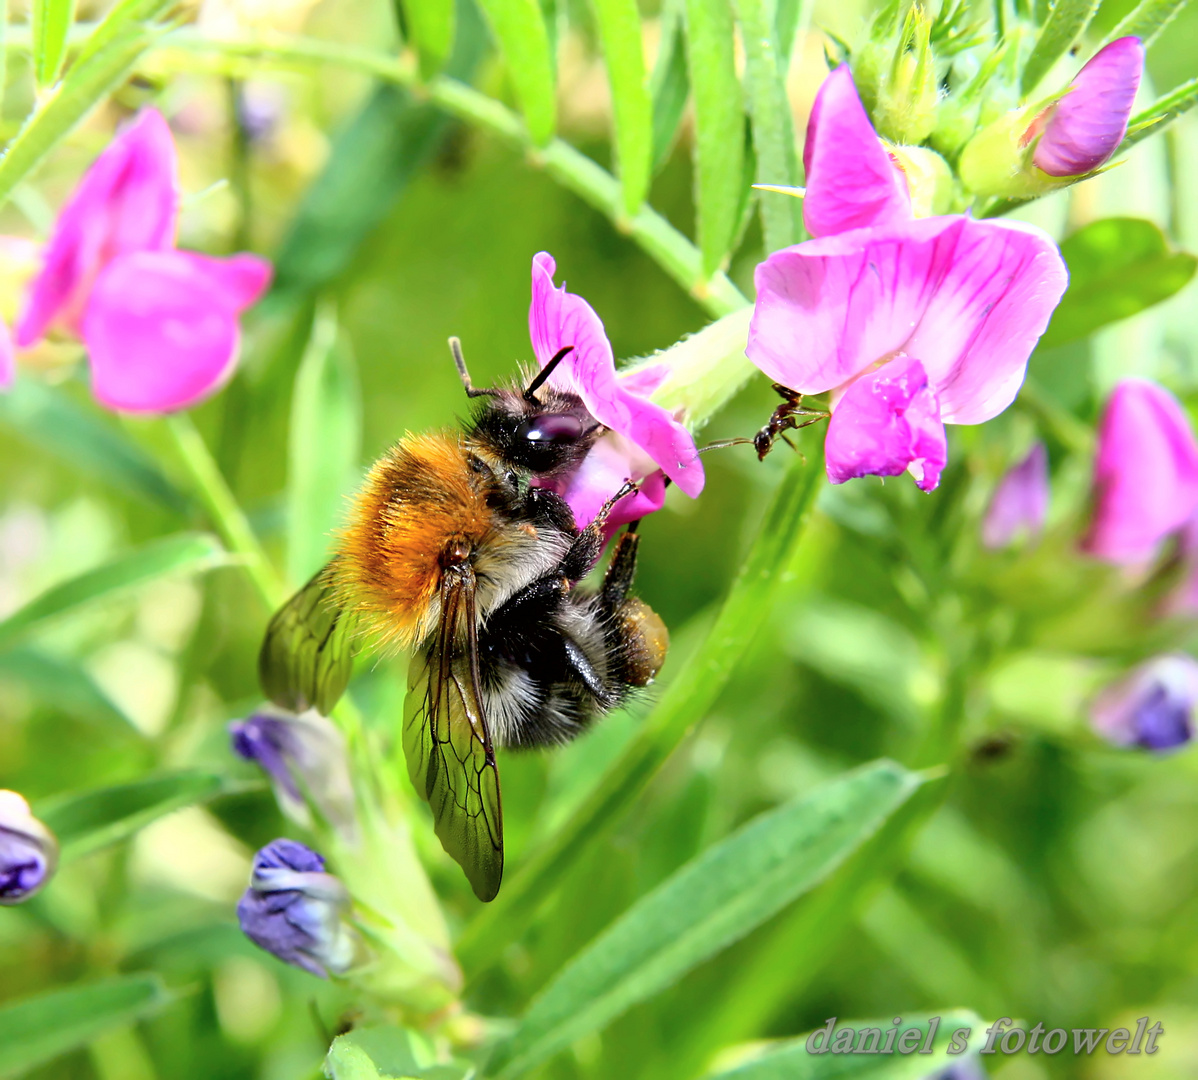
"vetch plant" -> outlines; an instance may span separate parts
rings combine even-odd
[[[59,852],[57,840],[45,825],[31,814],[28,802],[14,791],[0,790],[0,905],[12,905],[24,902],[41,890],[53,876],[57,865]]]

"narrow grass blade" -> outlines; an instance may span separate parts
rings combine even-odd
[[[203,772],[184,772],[171,775],[154,777],[122,785],[60,796],[37,805],[34,812],[55,834],[61,846],[63,861],[82,856],[126,839],[154,821],[174,811],[211,799],[221,792],[223,784],[221,776]]]
[[[653,142],[652,165],[654,173],[659,172],[669,158],[690,91],[686,62],[686,49],[683,7],[683,0],[675,0],[663,10],[661,36],[658,55],[650,81],[650,90],[653,106]]]
[[[0,204],[7,200],[13,190],[126,76],[134,64],[166,28],[145,25],[173,6],[175,0],[120,0],[91,34],[63,80],[41,101],[9,145],[0,163]]]
[[[448,57],[452,46],[455,27],[455,0],[403,0],[403,8],[410,40],[419,53],[422,76],[428,78],[440,71]]]
[[[74,19],[74,0],[32,0],[30,12],[32,35],[32,55],[35,80],[39,88],[48,87],[56,81],[66,52],[67,36]]]
[[[1145,47],[1151,45],[1169,23],[1187,4],[1189,0],[1141,0],[1141,2],[1122,19],[1104,41],[1103,45],[1126,36],[1137,36],[1141,38]]]
[[[360,393],[355,365],[347,344],[339,339],[337,319],[331,307],[318,307],[310,338],[295,379],[289,435],[287,565],[289,582],[297,586],[308,580],[325,562],[331,535],[342,519],[346,498],[358,483],[362,422]]]
[[[616,159],[621,186],[624,212],[630,217],[635,214],[647,197],[651,173],[653,142],[653,105],[648,88],[641,33],[641,22],[636,0],[592,0],[607,68],[613,106]]]
[[[891,762],[880,761],[820,787],[810,795],[763,814],[696,858],[635,904],[576,957],[535,1000],[512,1037],[500,1045],[485,1072],[511,1080],[584,1036],[600,1029],[634,1005],[671,986],[688,971],[741,938],[819,882],[873,834],[922,782],[916,775]]]
[[[557,832],[506,881],[498,897],[472,921],[459,944],[458,955],[469,975],[491,963],[508,943],[517,937],[583,850],[606,833],[715,702],[768,613],[778,585],[796,550],[822,479],[822,462],[813,454],[806,463],[796,462],[783,480],[754,543],[704,643],[669,684],[652,713],[612,768]]]
[[[110,979],[84,986],[51,991],[34,997],[8,1003],[0,1008],[0,1076],[9,1077],[17,1075],[88,1043],[109,1031],[128,1025],[164,1007],[173,999],[156,974],[141,974]]]
[[[743,178],[743,94],[736,70],[734,22],[729,0],[686,0],[688,63],[694,105],[695,127],[694,159],[697,236],[705,278],[719,270],[729,253],[735,233]]]
[[[1198,103],[1198,77],[1181,84],[1160,98],[1147,108],[1130,119],[1127,135],[1116,153],[1121,154],[1142,139],[1163,130],[1178,117]]]
[[[163,507],[175,514],[186,514],[192,506],[191,502],[162,472],[157,463],[119,428],[94,412],[79,406],[62,390],[28,379],[20,379],[0,397],[0,423],[19,434],[27,442],[71,465],[84,474],[99,478],[120,492]]]
[[[506,62],[507,69],[531,139],[536,146],[545,146],[553,136],[556,126],[556,109],[554,64],[546,24],[538,0],[479,0],[479,4],[492,28],[497,42]]]
[[[792,117],[777,49],[777,32],[764,0],[734,0],[745,49],[745,83],[757,162],[756,180],[763,184],[797,186],[800,180]],[[805,236],[802,221],[802,201],[788,195],[766,192],[759,196],[766,251],[771,252],[798,242]]]
[[[99,600],[167,576],[198,573],[229,563],[229,558],[217,539],[209,534],[181,533],[145,545],[111,561],[52,587],[0,622],[0,648],[6,648],[52,619],[77,611]]]
[[[1024,67],[1021,79],[1021,86],[1025,95],[1031,93],[1054,65],[1072,46],[1085,30],[1098,8],[1100,0],[1055,0]]]

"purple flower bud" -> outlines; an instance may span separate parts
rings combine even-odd
[[[1099,51],[1081,70],[1063,96],[1037,117],[1024,137],[1025,144],[1039,135],[1033,154],[1033,164],[1053,177],[1079,176],[1092,172],[1108,160],[1123,140],[1144,66],[1144,49],[1139,37],[1130,36],[1116,40]]]
[[[995,490],[982,524],[982,541],[987,548],[996,549],[1007,547],[1022,534],[1029,539],[1038,537],[1045,523],[1050,496],[1047,453],[1043,443],[1036,443],[1025,458],[1006,473]]]
[[[23,902],[41,889],[53,875],[57,864],[58,844],[52,833],[32,815],[25,799],[15,792],[0,789],[0,905],[13,905]]]
[[[1091,723],[1098,733],[1117,745],[1137,746],[1156,751],[1167,751],[1183,745],[1194,737],[1194,708],[1198,700],[1198,662],[1184,654],[1167,654],[1141,664],[1122,679],[1101,691],[1091,705]]]
[[[323,978],[346,972],[355,962],[361,945],[356,931],[344,920],[350,909],[350,897],[344,886],[334,875],[324,872],[324,858],[299,842],[279,838],[260,850],[255,856],[250,886],[236,906],[241,929],[255,944],[284,961]]]
[[[1098,428],[1098,443],[1093,482],[1095,503],[1091,525],[1081,547],[1098,558],[1118,563],[1135,564],[1151,560],[1161,540],[1178,529],[1198,510],[1198,443],[1183,407],[1170,393],[1158,385],[1142,379],[1127,379],[1118,384],[1111,395]]]
[[[352,841],[356,828],[354,796],[343,735],[333,724],[314,710],[299,714],[267,709],[229,725],[233,751],[246,759],[255,762],[270,775],[282,810],[303,826],[312,825],[306,799],[311,801],[332,826]]]

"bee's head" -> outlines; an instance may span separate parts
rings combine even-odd
[[[579,464],[603,429],[577,395],[549,385],[547,379],[557,365],[572,351],[571,347],[564,348],[530,380],[526,388],[475,389],[470,381],[457,339],[451,337],[450,344],[461,378],[469,396],[483,398],[483,403],[468,426],[468,438],[493,458],[509,467],[544,477],[566,474]]]
[[[577,396],[543,386],[531,400],[519,389],[499,390],[487,398],[469,425],[469,437],[496,459],[513,468],[541,476],[561,475],[569,472],[581,461],[603,429]]]

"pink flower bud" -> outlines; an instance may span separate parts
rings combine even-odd
[[[1116,40],[1102,49],[1081,69],[1064,96],[1039,115],[1023,137],[1025,145],[1040,136],[1033,153],[1033,164],[1050,176],[1067,177],[1083,175],[1094,171],[1109,159],[1123,140],[1144,66],[1144,48],[1139,37],[1130,36]]]
[[[1094,514],[1082,549],[1095,556],[1115,563],[1136,564],[1151,559],[1163,538],[1181,528],[1198,508],[1198,443],[1184,409],[1170,393],[1158,385],[1143,379],[1127,379],[1118,384],[1112,393],[1100,423],[1094,475]]]
[[[995,491],[982,524],[982,541],[987,548],[996,549],[1007,547],[1021,534],[1030,539],[1037,537],[1043,529],[1050,497],[1047,451],[1042,443],[1036,443],[1026,457],[1005,474]]]

